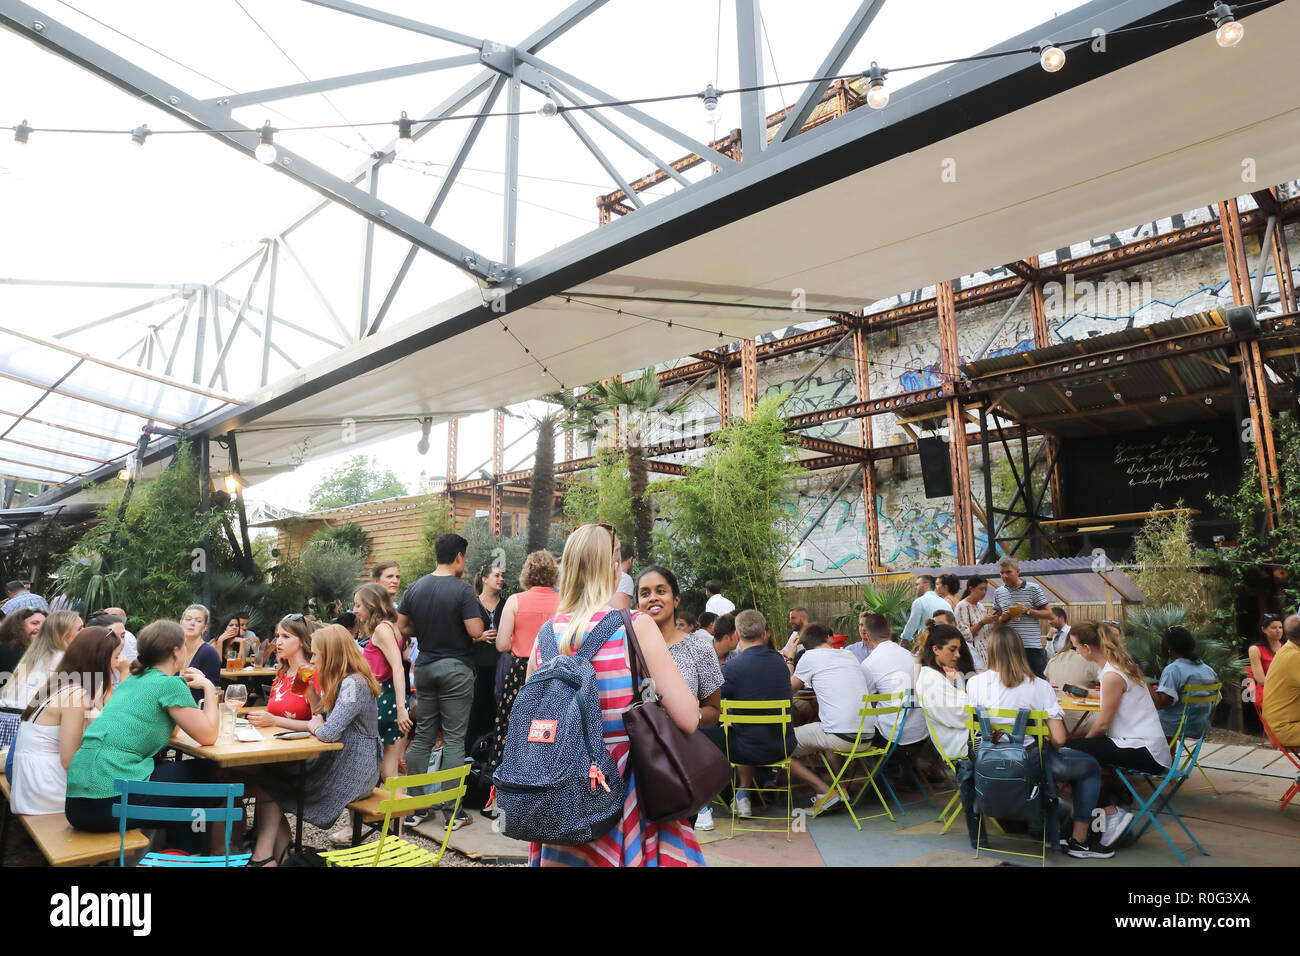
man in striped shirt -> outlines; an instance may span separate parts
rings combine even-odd
[[[1045,593],[1039,584],[1021,579],[1018,559],[1005,555],[999,562],[999,573],[1004,585],[995,590],[993,597],[993,609],[997,616],[996,625],[1009,625],[1020,636],[1030,667],[1039,678],[1045,676],[1046,656],[1043,646],[1039,620],[1047,620],[1051,618]]]

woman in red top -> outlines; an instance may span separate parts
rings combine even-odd
[[[555,615],[559,600],[555,587],[558,575],[554,557],[549,551],[540,550],[527,555],[519,580],[522,591],[510,596],[505,603],[495,641],[496,650],[503,652],[509,651],[511,656],[496,714],[490,765],[495,769],[502,759],[510,713],[515,698],[525,682],[529,657],[541,626]]]
[[[1248,647],[1250,666],[1250,675],[1255,685],[1255,706],[1262,711],[1264,688],[1267,674],[1275,656],[1284,643],[1283,620],[1281,615],[1267,613],[1262,616],[1257,641]]]
[[[299,692],[294,689],[299,668],[309,663],[312,653],[310,627],[302,614],[290,614],[281,620],[275,630],[276,657],[279,664],[277,675],[272,686],[266,711],[249,711],[248,721],[258,727],[274,727],[294,731],[310,731],[308,724],[313,714],[313,702],[319,704],[318,685],[313,675],[312,684]]]

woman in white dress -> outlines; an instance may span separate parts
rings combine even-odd
[[[81,743],[83,731],[97,715],[113,690],[113,680],[123,649],[122,639],[109,627],[91,627],[80,630],[69,644],[56,673],[52,673],[24,712],[13,752],[11,805],[13,812],[21,814],[63,813],[67,788],[66,771]]]

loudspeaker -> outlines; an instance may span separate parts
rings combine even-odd
[[[948,443],[939,437],[921,437],[917,442],[926,499],[952,496],[953,491],[952,486]]]
[[[1230,330],[1239,334],[1255,335],[1261,330],[1255,310],[1249,306],[1236,306],[1227,309],[1225,315],[1226,321]]]

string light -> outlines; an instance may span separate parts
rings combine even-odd
[[[1063,68],[1066,58],[1065,52],[1052,41],[1041,45],[1039,59],[1040,65],[1045,72],[1053,73],[1057,72]]]
[[[1234,18],[1232,7],[1223,2],[1216,2],[1211,16],[1217,28],[1215,38],[1218,45],[1223,48],[1229,48],[1237,46],[1244,37],[1244,25]]]
[[[537,110],[457,114],[441,117],[438,122],[463,119],[504,118],[536,113],[548,117],[566,111],[603,109],[697,98],[703,100],[706,112],[716,113],[719,98],[728,93],[753,92],[869,77],[868,105],[880,110],[888,104],[889,93],[883,88],[886,73],[955,65],[1030,53],[1038,54],[1042,69],[1055,73],[1063,67],[1066,56],[1063,47],[1089,42],[1091,36],[1058,41],[1045,41],[1033,47],[1003,50],[952,59],[880,69],[874,60],[868,72],[824,76],[725,90],[709,84],[703,92],[689,93],[561,106],[553,98]],[[1272,0],[1259,0],[1234,6],[1219,0],[1205,17],[1215,23],[1215,41],[1224,48],[1236,46],[1244,37],[1245,27],[1235,16],[1237,11],[1263,6]],[[129,132],[133,142],[140,146],[149,135],[197,134],[202,135],[248,133],[248,128],[151,130],[143,125]],[[122,134],[122,130],[29,127],[24,120],[19,126],[3,127],[14,131],[16,141],[23,143],[30,132],[47,132],[89,134]],[[393,120],[375,122],[304,125],[280,128],[271,132],[290,130],[315,131],[391,126]],[[1201,18],[1201,14],[1119,28],[1110,32],[1110,36],[1156,30]]]
[[[561,106],[552,94],[535,110],[537,115],[547,119],[555,117],[561,110]]]
[[[414,146],[414,141],[412,137],[412,122],[408,117],[406,112],[402,111],[401,116],[398,121],[398,138],[394,146],[394,154],[398,157],[408,155]]]
[[[872,109],[878,110],[883,109],[888,105],[890,94],[884,87],[884,72],[873,60],[868,73],[870,86],[866,98],[868,106]]]
[[[269,165],[275,162],[278,152],[273,142],[273,137],[275,131],[268,120],[260,129],[260,144],[255,148],[254,156],[261,163]]]

